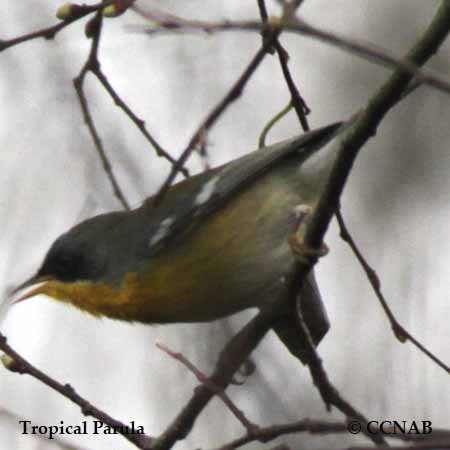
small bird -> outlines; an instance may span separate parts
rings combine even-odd
[[[81,222],[55,240],[36,274],[15,289],[15,293],[31,286],[17,301],[43,294],[92,314],[132,322],[149,323],[198,322],[218,319],[251,307],[261,307],[276,299],[284,276],[292,265],[293,257],[288,241],[298,222],[294,211],[298,205],[315,206],[330,167],[330,157],[325,154],[325,161],[320,164],[311,163],[314,155],[335,137],[341,125],[337,123],[253,152],[222,166],[204,172],[173,185],[157,204],[151,196],[139,207],[130,211],[119,211],[102,214]],[[308,276],[300,293],[299,306],[313,341],[317,345],[329,329],[329,323],[312,271]],[[274,324],[273,329],[293,354],[305,362],[305,337],[298,334],[294,317],[287,315]]]

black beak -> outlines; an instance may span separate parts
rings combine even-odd
[[[37,274],[24,282],[20,284],[11,291],[11,296],[15,296],[18,292],[30,287],[40,284],[46,281],[48,281],[53,278],[46,276],[41,276]],[[40,293],[40,285],[34,289],[25,293],[17,299],[13,301],[13,305],[36,295]]]

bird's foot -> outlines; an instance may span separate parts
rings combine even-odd
[[[319,249],[314,248],[304,243],[303,234],[308,218],[311,214],[312,210],[311,206],[304,204],[299,204],[294,207],[293,212],[295,216],[295,231],[288,239],[288,243],[294,256],[299,262],[310,265],[316,262],[318,258],[325,256],[329,250],[324,242]]]

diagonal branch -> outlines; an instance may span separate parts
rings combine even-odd
[[[294,81],[288,65],[289,56],[287,52],[280,42],[278,38],[276,38],[273,44],[277,54],[283,74],[291,96],[291,103],[290,103],[295,110],[298,118],[302,127],[303,131],[308,131],[310,128],[306,117],[310,112],[310,110],[300,93]],[[265,2],[265,0],[257,0],[261,18],[264,24],[267,24],[269,19]],[[291,6],[292,9],[291,14],[295,12],[295,10],[300,4]],[[263,39],[267,39],[267,30],[263,30]]]
[[[409,83],[414,77],[418,79],[418,75],[415,71],[405,70],[405,67],[414,67],[423,65],[428,61],[447,37],[450,29],[450,1],[443,0],[431,22],[419,40],[407,54],[403,65],[399,67],[371,98],[365,108],[351,120],[342,134],[339,145],[339,153],[316,209],[309,222],[305,236],[305,243],[314,248],[320,248],[325,233],[333,216],[337,210],[340,198],[351,170],[360,150],[370,137],[374,135],[378,126],[389,110],[401,100],[403,91],[407,88]]]
[[[152,438],[144,434],[135,434],[123,432],[128,428],[125,424],[113,418],[103,411],[99,409],[78,394],[70,384],[63,384],[50,377],[38,369],[17,353],[7,342],[7,338],[0,333],[0,350],[10,357],[8,361],[3,360],[4,365],[10,370],[22,374],[27,374],[38,380],[79,406],[84,415],[93,417],[101,421],[111,427],[118,430],[118,432],[128,440],[140,448],[148,448]]]
[[[118,107],[122,109],[124,112],[136,126],[144,136],[149,143],[153,146],[156,152],[157,156],[164,158],[172,164],[176,164],[176,159],[169,154],[157,141],[150,133],[147,129],[144,120],[140,119],[125,102],[117,93],[101,69],[100,64],[95,64],[90,70],[95,75]],[[189,171],[183,167],[179,170],[185,177],[189,177]]]
[[[159,204],[174,180],[176,176],[189,158],[195,149],[205,138],[205,136],[223,113],[228,107],[232,103],[240,97],[245,86],[264,58],[272,45],[278,33],[272,33],[271,38],[266,40],[262,47],[257,52],[241,75],[224,97],[213,109],[201,123],[195,132],[188,144],[175,164],[173,165],[169,174],[157,193],[154,198],[154,205]]]
[[[88,24],[88,28],[92,34],[92,43],[90,53],[87,60],[84,65],[79,74],[73,81],[74,86],[79,100],[85,122],[90,132],[105,172],[112,186],[115,195],[125,209],[129,211],[130,207],[122,191],[113,171],[102,142],[89,109],[89,106],[84,91],[83,86],[85,78],[88,72],[100,64],[97,57],[102,25],[102,12],[99,10],[92,20]]]
[[[94,12],[98,11],[113,2],[109,0],[108,1],[100,2],[94,5],[77,5],[77,12],[66,19],[52,26],[11,39],[7,40],[0,40],[0,52],[19,44],[28,41],[40,38],[50,40],[54,38],[56,34],[64,28],[76,21]]]
[[[195,31],[202,31],[207,33],[236,31],[263,32],[268,27],[272,29],[278,27],[279,31],[303,35],[326,43],[330,45],[356,55],[371,62],[394,69],[400,69],[407,74],[412,75],[419,81],[445,93],[450,94],[450,79],[426,69],[421,69],[410,60],[401,59],[390,52],[373,44],[341,35],[312,25],[303,20],[295,18],[286,21],[280,21],[266,25],[256,21],[229,21],[217,22],[189,21],[175,22],[171,21],[159,22],[157,26],[149,27],[137,26],[129,27],[130,31],[141,32],[151,35],[169,33],[177,33]]]
[[[246,429],[248,435],[252,435],[258,432],[259,428],[256,424],[252,423],[245,415],[243,411],[236,406],[225,391],[214,384],[209,377],[207,377],[205,373],[200,370],[181,353],[172,351],[166,346],[157,342],[156,346],[161,350],[171,357],[180,362],[190,371],[195,375],[198,381],[206,386],[218,396],[236,418]]]
[[[330,422],[307,419],[303,419],[296,422],[286,424],[274,425],[265,428],[261,428],[252,436],[247,434],[228,443],[214,450],[233,450],[252,442],[258,441],[259,442],[266,443],[281,436],[294,433],[306,433],[323,435],[327,434],[348,433],[348,427],[346,424],[338,422]]]
[[[305,231],[304,243],[307,248],[320,248],[325,233],[333,216],[337,211],[340,198],[351,170],[361,148],[375,132],[377,127],[389,110],[401,100],[404,91],[408,86],[414,75],[401,69],[395,71],[388,80],[372,97],[364,109],[350,120],[345,126],[336,145],[338,146],[337,158],[332,169],[323,193]],[[450,1],[443,0],[430,24],[418,41],[408,53],[405,60],[410,64],[419,66],[424,64],[436,51],[448,35],[450,28]],[[304,263],[299,275],[303,278],[309,269]]]
[[[220,354],[215,370],[209,379],[215,387],[224,390],[230,383],[235,373],[242,365],[280,316],[286,314],[286,303],[297,293],[298,281],[298,264],[294,264],[289,272],[284,276],[285,280],[275,301],[265,307],[241,330],[230,340]],[[213,397],[215,392],[204,384],[197,387],[192,397],[168,427],[152,444],[152,450],[166,450],[172,448],[176,442],[185,438],[192,429],[197,418]],[[319,360],[320,368],[310,367],[315,382],[320,382],[321,394],[326,390],[327,400],[334,404],[350,418],[358,419],[362,423],[367,424],[367,419],[347,402],[343,400],[329,382]],[[377,443],[385,443],[378,434],[369,436]],[[317,359],[314,348],[311,343],[312,351]]]
[[[31,421],[29,419],[20,416],[4,408],[0,407],[0,418],[4,418],[8,421],[15,427],[26,422],[30,423]],[[53,435],[52,439],[58,449],[63,450],[85,450],[85,448],[73,444],[65,441],[58,436]],[[44,447],[48,444],[48,438],[44,435],[38,433],[34,435],[35,439],[41,442]]]
[[[336,217],[339,225],[341,238],[348,244],[362,267],[389,321],[394,334],[400,342],[404,342],[408,340],[435,363],[449,374],[450,374],[450,368],[442,361],[438,358],[401,325],[394,315],[385,298],[381,290],[381,283],[376,272],[369,264],[362,254],[348,230],[340,210],[336,211]]]

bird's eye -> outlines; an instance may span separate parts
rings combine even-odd
[[[55,269],[57,269],[59,273],[63,274],[67,274],[71,272],[75,269],[76,265],[76,258],[73,257],[69,255],[61,255],[56,261],[56,265]]]
[[[48,255],[40,271],[40,275],[50,275],[64,281],[69,281],[77,279],[79,276],[80,259],[77,254],[68,253],[54,253]]]
[[[83,244],[80,240],[73,242],[67,242],[67,236],[63,235],[60,239],[56,240],[47,253],[45,257],[42,265],[38,272],[39,276],[52,278],[61,281],[68,282],[91,279],[98,275],[104,265],[104,259],[101,253],[96,252],[97,248],[92,248]]]

